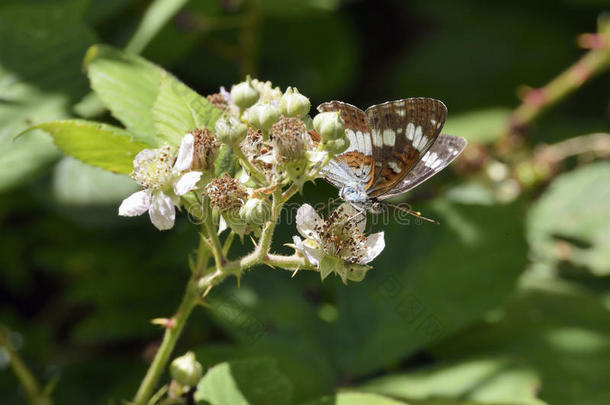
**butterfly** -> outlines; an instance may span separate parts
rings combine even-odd
[[[339,197],[353,206],[359,211],[382,212],[384,207],[383,201],[411,190],[440,171],[452,162],[463,150],[468,142],[463,137],[440,134],[447,116],[447,108],[443,102],[430,98],[407,98],[371,106],[364,111],[350,104],[338,101],[329,101],[318,106],[318,112],[338,111],[343,119],[350,145],[345,152],[336,156],[323,168],[322,173],[327,181],[339,189]]]

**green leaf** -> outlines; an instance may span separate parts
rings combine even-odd
[[[34,129],[40,129],[50,134],[57,146],[67,154],[76,158],[85,163],[116,173],[129,174],[133,169],[133,160],[136,154],[148,146],[134,141],[131,133],[122,129],[105,124],[82,120],[65,120],[63,121],[52,121],[40,124],[25,131],[21,136],[28,136],[28,132]]]
[[[248,272],[247,281],[239,287],[226,283],[218,289],[214,289],[208,298],[212,315],[234,341],[239,344],[238,348],[252,356],[270,356],[277,360],[279,366],[294,384],[294,398],[301,401],[312,399],[330,391],[337,376],[329,353],[330,343],[329,328],[317,315],[316,309],[303,293],[304,289],[320,287],[320,277],[318,273],[311,274],[312,286],[304,287],[280,272],[261,272]],[[233,356],[224,358],[231,361]]]
[[[443,129],[443,133],[462,136],[470,141],[482,143],[491,143],[497,140],[506,126],[510,115],[510,110],[505,108],[487,108],[489,109],[480,110],[454,115],[449,115],[447,122]]]
[[[127,129],[133,133],[136,140],[155,147],[160,144],[156,136],[152,109],[158,94],[163,69],[140,57],[103,45],[94,45],[87,51],[84,62],[90,80],[91,86],[104,104],[111,112],[113,116],[123,123]]]
[[[249,359],[222,363],[208,370],[198,385],[194,397],[198,404],[223,405],[291,405],[292,390],[290,381],[280,373],[272,359]]]
[[[80,62],[85,51],[93,40],[93,32],[83,24],[82,17],[87,2],[82,0],[71,1],[27,2],[2,3],[0,9],[0,190],[19,185],[58,158],[60,154],[49,138],[41,132],[14,140],[17,134],[35,124],[49,120],[69,117],[69,105],[86,92],[86,82],[80,69]]]
[[[600,162],[558,176],[540,199],[531,209],[527,219],[528,227],[528,239],[536,261],[547,263],[556,268],[561,263],[568,263],[576,267],[587,269],[596,275],[610,275],[610,188],[604,185],[610,184],[610,162]]]
[[[407,405],[407,402],[402,402],[386,397],[379,395],[367,393],[341,393],[333,396],[328,396],[312,402],[309,402],[305,405]]]
[[[540,379],[535,371],[507,359],[497,358],[475,359],[449,364],[443,364],[409,373],[380,377],[358,388],[364,391],[377,393],[407,400],[429,400],[437,398],[456,399],[478,401],[482,403],[509,403],[515,405],[541,405],[545,404],[534,396],[541,383]]]
[[[167,73],[162,73],[161,82],[158,95],[152,109],[153,118],[158,137],[174,146],[179,145],[183,135],[196,128],[205,128],[214,129],[214,124],[223,111],[216,108],[203,97]]]
[[[167,23],[170,19],[174,17],[178,12],[189,0],[156,0],[149,6],[140,23],[137,30],[134,34],[125,48],[127,52],[137,54],[141,53],[150,42]]]
[[[373,268],[363,282],[339,290],[339,316],[336,322],[333,339],[337,365],[342,372],[351,375],[363,375],[398,361],[402,358],[466,327],[482,317],[489,309],[502,304],[514,288],[518,277],[525,268],[527,248],[524,238],[522,209],[519,203],[502,206],[460,205],[437,199],[432,205],[434,212],[418,206],[426,215],[439,220],[440,226],[418,222],[412,218],[394,215],[385,230],[386,249],[372,264]]]
[[[595,298],[573,284],[546,279],[535,281],[531,280],[500,312],[462,334],[440,342],[433,350],[434,355],[442,361],[455,361],[469,355],[509,357],[535,371],[541,379],[540,399],[554,405],[588,404],[593,405],[604,405],[610,403],[607,377],[610,373],[610,312]]]
[[[115,174],[89,165],[70,157],[64,157],[55,167],[52,185],[54,197],[62,206],[91,206],[116,204],[131,194],[141,189],[132,179],[125,175]]]

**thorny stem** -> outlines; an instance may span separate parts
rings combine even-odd
[[[50,405],[52,402],[46,393],[41,389],[39,384],[25,363],[21,358],[4,333],[2,325],[0,325],[0,347],[4,347],[9,356],[10,364],[13,371],[23,388],[30,404],[35,405]]]
[[[152,362],[133,400],[133,404],[138,405],[145,405],[151,396],[156,386],[158,380],[165,369],[170,356],[190,314],[199,301],[199,295],[197,291],[196,277],[191,277],[180,305],[176,313],[166,328],[162,342],[158,349]]]
[[[282,255],[276,254],[268,254],[263,262],[268,265],[274,267],[279,267],[288,270],[315,270],[315,267],[308,263],[303,256],[296,254],[289,256]]]
[[[571,156],[586,154],[590,153],[604,157],[610,156],[610,133],[595,133],[572,138],[553,144],[544,146],[535,152],[535,159],[541,160],[553,163],[559,162]]]
[[[513,112],[509,120],[507,129],[496,146],[497,150],[501,153],[505,153],[513,148],[514,144],[519,143],[519,135],[524,132],[525,127],[538,117],[541,113],[561,100],[580,87],[587,81],[610,67],[610,21],[600,17],[598,34],[592,34],[599,39],[599,46],[587,52],[582,58],[541,88],[531,90],[524,96],[523,101]]]
[[[196,269],[189,281],[181,303],[174,317],[168,322],[162,342],[133,400],[133,405],[145,405],[150,398],[160,377],[167,365],[170,356],[190,314],[194,308],[201,300],[201,293],[205,296],[213,286],[217,285],[230,275],[239,276],[243,270],[262,263],[291,270],[306,269],[314,269],[304,258],[296,254],[289,256],[278,255],[269,253],[273,235],[283,204],[299,190],[296,186],[292,185],[283,194],[280,186],[273,191],[271,217],[264,227],[255,249],[252,253],[240,259],[228,262],[224,258],[230,247],[234,237],[234,232],[230,233],[222,246],[212,223],[211,212],[207,198],[203,200],[204,214],[204,227],[207,235],[202,236],[197,252]],[[207,238],[216,262],[214,267],[202,272],[202,267],[206,266],[209,254]]]

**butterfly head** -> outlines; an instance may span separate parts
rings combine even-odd
[[[358,209],[363,211],[367,210],[373,212],[378,213],[383,211],[383,203],[369,197],[364,187],[357,185],[346,185],[340,189],[339,196],[340,198],[349,203]]]

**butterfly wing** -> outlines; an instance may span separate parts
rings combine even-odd
[[[414,188],[445,168],[463,151],[467,144],[467,142],[463,137],[441,134],[437,138],[431,147],[402,180],[394,187],[378,197],[379,200],[384,200],[406,192]]]
[[[365,113],[372,131],[373,154],[375,158],[374,167],[371,171],[375,174],[369,179],[366,189],[369,196],[376,197],[386,194],[402,181],[426,152],[434,143],[440,132],[447,116],[447,108],[441,101],[429,98],[411,98],[393,101],[369,107]]]
[[[371,133],[367,118],[364,112],[358,108],[350,104],[338,101],[332,101],[321,104],[317,110],[321,112],[338,111],[345,123],[346,133],[351,145],[343,153],[336,156],[322,171],[328,181],[336,187],[340,188],[344,185],[355,181],[360,183],[367,184],[373,176],[374,160]]]

